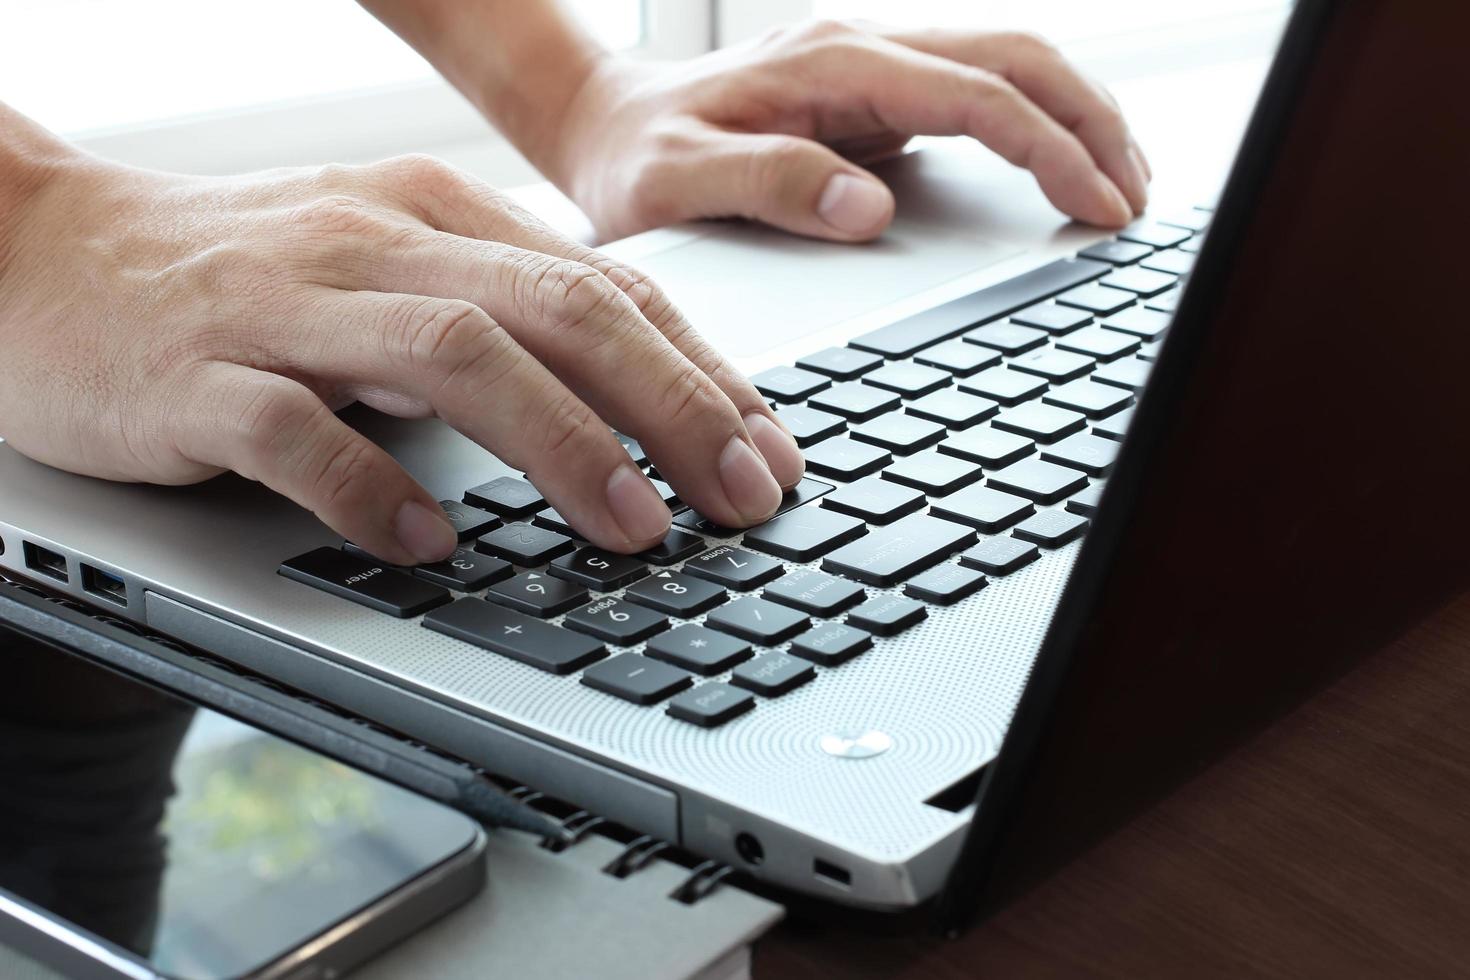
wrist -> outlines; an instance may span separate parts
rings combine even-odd
[[[52,181],[73,160],[81,156],[80,152],[8,106],[0,104],[0,281],[4,277],[22,235],[27,215]]]

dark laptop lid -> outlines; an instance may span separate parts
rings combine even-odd
[[[975,822],[938,911],[950,929],[1027,887],[1233,745],[1470,584],[1470,319],[1463,297],[1470,218],[1470,64],[1463,60],[1470,8],[1456,3],[1304,2],[1295,11],[1158,364],[999,757],[982,779]]]

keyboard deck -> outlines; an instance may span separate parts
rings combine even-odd
[[[461,501],[442,501],[463,546],[445,562],[409,569],[386,566],[347,543],[290,558],[278,569],[285,576],[399,618],[422,617],[422,627],[633,704],[658,707],[678,722],[714,728],[806,684],[839,682],[836,668],[923,620],[935,606],[949,606],[1084,534],[1128,423],[1136,393],[1145,382],[1211,214],[1203,207],[1171,218],[1148,220],[1064,259],[751,378],[806,452],[808,473],[769,522],[743,531],[719,527],[681,504],[632,438],[619,437],[674,511],[674,526],[659,547],[632,557],[589,547],[528,481],[506,476],[466,490]]]

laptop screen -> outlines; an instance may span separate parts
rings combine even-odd
[[[1301,3],[1295,12],[1160,359],[1001,753],[982,783],[975,822],[940,912],[951,924],[1024,889],[1321,685],[1470,585],[1470,452],[1464,434],[1470,415],[1470,333],[1457,303],[1470,207],[1463,183],[1470,170],[1470,67],[1462,56],[1470,9],[1458,4],[1364,2]]]

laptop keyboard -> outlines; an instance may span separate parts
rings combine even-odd
[[[464,546],[446,561],[410,569],[389,568],[350,544],[316,549],[282,563],[280,574],[397,618],[423,617],[421,626],[553,675],[580,674],[579,684],[638,706],[662,706],[669,718],[703,727],[716,727],[822,676],[923,620],[931,607],[953,604],[1084,534],[1177,300],[1181,278],[1189,273],[1210,213],[1201,207],[1173,218],[1143,221],[1064,259],[751,378],[805,451],[809,475],[784,498],[777,516],[745,532],[718,526],[683,505],[651,468],[648,473],[676,516],[667,539],[654,549],[631,557],[587,546],[527,480],[504,476],[466,490],[461,501],[441,501]],[[636,440],[618,436],[639,467],[649,462]]]

